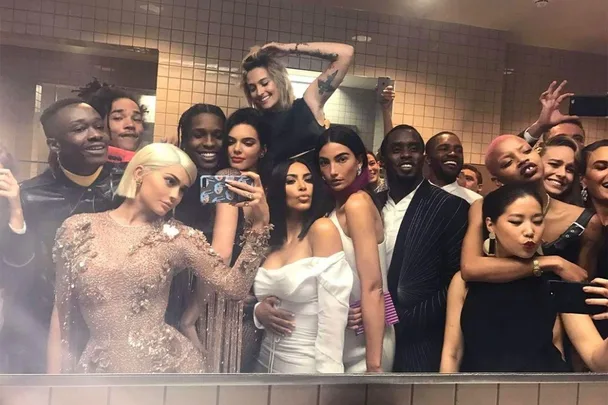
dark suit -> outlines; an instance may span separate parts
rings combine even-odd
[[[439,369],[446,317],[447,290],[452,277],[459,270],[462,242],[467,228],[469,204],[465,200],[450,194],[431,184],[427,180],[423,180],[406,212],[400,227],[388,273],[388,286],[400,321],[395,325],[396,339],[396,351],[393,369],[396,372],[437,372]]]

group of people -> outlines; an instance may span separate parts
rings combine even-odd
[[[252,50],[242,62],[242,88],[252,107],[238,110],[227,118],[219,106],[196,103],[181,115],[174,142],[143,144],[145,107],[126,91],[94,81],[75,98],[58,101],[42,113],[41,121],[50,151],[47,171],[18,185],[13,175],[15,163],[7,152],[0,152],[2,311],[0,366],[7,373],[150,373],[251,372],[290,373],[439,372],[608,370],[608,345],[601,327],[607,311],[594,316],[556,313],[543,288],[548,280],[594,281],[585,291],[605,297],[591,299],[588,304],[606,307],[608,303],[608,281],[601,277],[607,267],[603,231],[608,220],[608,140],[585,146],[581,120],[558,113],[564,84],[553,83],[541,97],[542,109],[539,120],[519,135],[501,135],[487,148],[486,167],[501,187],[484,197],[479,194],[483,181],[477,167],[463,163],[463,147],[457,134],[445,130],[425,141],[412,125],[391,125],[392,87],[382,90],[385,135],[378,153],[370,152],[352,128],[328,125],[322,108],[343,80],[355,54],[351,45],[332,43],[270,44]],[[300,98],[295,100],[281,57],[292,53],[327,59],[328,66]],[[202,204],[200,177],[212,175],[250,177],[249,184],[225,176],[225,187],[240,198],[231,203]],[[134,153],[127,163],[108,159],[109,154]]]

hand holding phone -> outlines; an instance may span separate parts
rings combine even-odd
[[[377,95],[381,105],[386,106],[391,105],[395,97],[394,86],[394,80],[388,77],[378,77],[378,83],[376,89]]]
[[[581,283],[569,282],[558,280],[552,280],[548,281],[549,293],[550,299],[554,309],[559,313],[572,313],[593,315],[593,319],[608,319],[608,314],[606,314],[608,299],[606,298],[608,293],[608,280],[600,279],[596,279],[591,283]],[[600,315],[604,315],[604,317],[595,318]]]
[[[254,184],[253,180],[248,176],[244,175],[202,175],[200,178],[200,200],[202,204],[229,203],[237,203],[246,201],[245,198],[237,194],[229,189],[227,181],[241,182],[253,186]]]

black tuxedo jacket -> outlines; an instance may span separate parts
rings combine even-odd
[[[437,372],[439,368],[446,318],[447,290],[452,277],[459,270],[462,242],[467,228],[469,204],[465,200],[448,193],[424,180],[415,194],[401,224],[388,273],[388,287],[394,302],[400,321],[395,325],[396,337],[396,351],[394,365],[394,372]]]

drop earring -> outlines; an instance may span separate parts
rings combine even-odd
[[[141,179],[137,179],[135,183],[136,183],[136,188],[138,192],[139,190],[140,189],[142,184],[142,180]]]
[[[581,190],[581,196],[583,201],[586,202],[588,198],[588,191],[586,187],[583,187]]]
[[[362,169],[361,165],[360,167],[359,165],[357,171],[357,176],[361,175]]]
[[[495,234],[492,232],[489,233],[489,238],[486,239],[483,243],[483,249],[484,253],[488,256],[494,256],[495,254]]]

